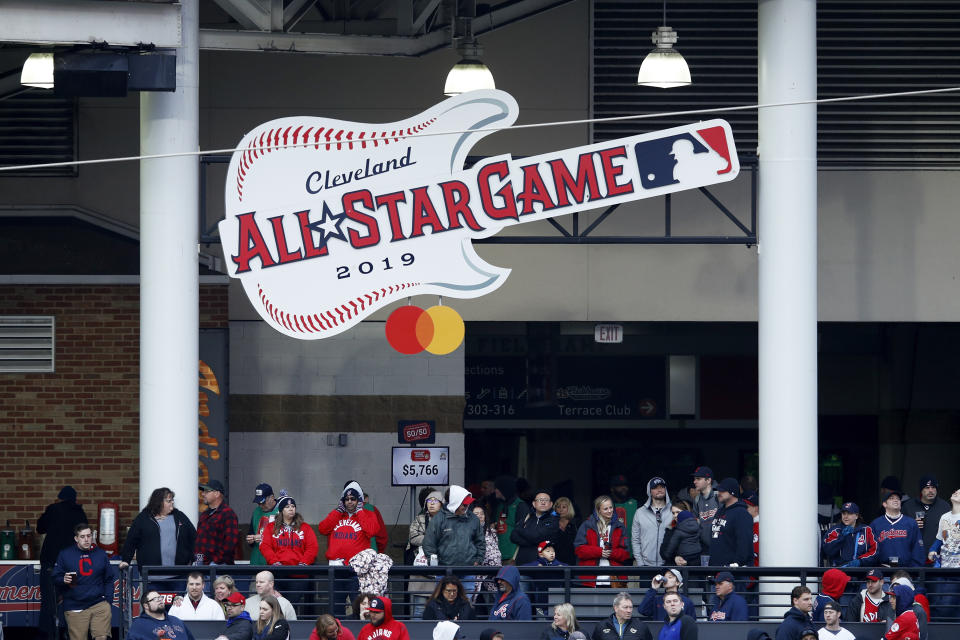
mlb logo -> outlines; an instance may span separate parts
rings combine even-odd
[[[634,146],[641,184],[646,190],[677,185],[682,188],[688,185],[716,182],[716,177],[733,171],[735,158],[731,159],[727,130],[721,126],[713,126],[641,142]]]

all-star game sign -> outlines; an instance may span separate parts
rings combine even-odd
[[[391,124],[369,124],[314,117],[288,117],[262,124],[244,137],[229,164],[226,189],[226,218],[218,225],[230,276],[240,279],[250,300],[265,321],[284,334],[299,339],[320,339],[344,332],[375,311],[411,296],[429,294],[458,298],[476,298],[496,290],[511,271],[486,263],[475,252],[471,240],[491,236],[505,227],[733,180],[740,170],[730,125],[720,119],[514,160],[508,155],[488,158],[465,171],[462,167],[471,147],[494,128],[508,128],[518,116],[517,102],[506,92],[485,89],[453,97],[412,118]],[[408,305],[396,310],[387,324],[387,340],[402,353],[449,353],[463,341],[463,320],[449,307],[422,309]]]

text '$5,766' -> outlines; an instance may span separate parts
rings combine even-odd
[[[405,476],[418,475],[439,475],[440,471],[439,466],[435,464],[403,464],[400,472]]]

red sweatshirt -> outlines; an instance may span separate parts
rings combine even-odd
[[[271,522],[264,527],[260,550],[268,564],[282,563],[282,565],[295,566],[299,564],[313,564],[318,552],[318,543],[312,526],[304,522],[296,532],[287,527],[282,527],[279,533],[275,531],[275,522]]]
[[[378,525],[375,517],[372,512],[360,508],[352,516],[337,509],[332,510],[329,514],[318,526],[319,534],[328,536],[328,547],[325,555],[328,560],[342,559],[346,562],[358,553],[370,548],[370,538],[376,534]]]
[[[392,614],[392,604],[389,598],[384,597],[380,597],[384,602],[384,619],[380,625],[375,626],[371,623],[366,624],[361,630],[356,640],[409,640],[408,630],[403,623],[393,619]]]

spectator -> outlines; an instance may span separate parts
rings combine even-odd
[[[894,572],[891,577],[890,582],[890,587],[900,584],[905,585],[909,587],[914,597],[914,603],[920,605],[923,609],[925,613],[925,620],[930,620],[930,615],[929,602],[925,595],[918,590],[914,585],[911,576],[906,570],[901,569]]]
[[[453,575],[449,575],[442,578],[437,584],[432,595],[428,601],[422,615],[422,620],[474,620],[474,612],[460,579]]]
[[[157,640],[161,638],[175,638],[179,640],[194,640],[194,637],[187,626],[180,619],[166,614],[165,598],[155,590],[144,588],[140,599],[141,613],[132,623],[126,635],[127,640]]]
[[[614,599],[613,604],[613,613],[595,626],[591,636],[591,640],[608,640],[615,637],[621,640],[651,640],[652,636],[645,622],[633,617],[634,606],[629,593],[620,591]]]
[[[392,604],[389,598],[381,596],[376,596],[369,599],[369,607],[370,621],[361,630],[358,636],[358,640],[371,640],[375,638],[382,638],[392,640],[409,640],[409,634],[405,625],[392,617]]]
[[[660,552],[666,565],[687,566],[700,566],[701,551],[700,530],[697,519],[688,509],[688,504],[683,502],[683,506],[672,505],[673,520],[665,533]]]
[[[812,625],[810,615],[813,608],[813,597],[809,588],[802,586],[796,586],[791,592],[791,608],[783,615],[783,621],[777,628],[775,640],[801,640],[803,632]]]
[[[548,490],[542,489],[534,494],[533,509],[523,519],[518,521],[510,536],[511,541],[518,546],[515,558],[516,564],[523,565],[536,562],[538,555],[537,549],[539,544],[544,541],[553,539],[558,530],[558,516],[553,510],[552,496]]]
[[[823,609],[826,604],[831,603],[840,604],[840,599],[843,594],[850,579],[848,575],[840,569],[833,568],[827,570],[822,577],[821,582],[821,592],[814,598],[814,607],[811,614],[813,622],[824,622]]]
[[[204,503],[208,508],[199,515],[194,553],[197,564],[208,565],[208,564],[229,565],[234,564],[234,557],[239,535],[237,515],[226,502],[224,485],[219,480],[212,480],[200,486]]]
[[[515,566],[509,565],[503,567],[497,574],[496,581],[500,594],[489,616],[489,620],[532,620],[532,614],[530,601],[526,594],[519,589],[519,572]]]
[[[817,640],[817,633],[812,627],[808,627],[801,631],[800,640]]]
[[[759,500],[757,491],[753,490],[745,493],[740,500],[746,505],[748,512],[752,518],[753,522],[752,533],[753,531],[753,557],[752,566],[759,566]]]
[[[313,527],[306,523],[297,509],[297,505],[293,497],[285,494],[281,490],[281,496],[277,502],[278,514],[271,525],[266,526],[260,548],[267,563],[276,566],[305,566],[314,564],[318,551],[318,544]],[[293,602],[299,602],[303,600],[302,580],[308,578],[309,574],[291,574],[278,586],[280,591],[287,594],[287,599]]]
[[[253,503],[258,505],[254,508],[250,523],[249,533],[246,537],[246,541],[251,547],[250,565],[255,566],[265,565],[267,563],[259,548],[262,541],[264,528],[273,521],[278,512],[276,499],[272,488],[269,484],[261,483],[256,488]]]
[[[279,593],[275,591],[275,582],[274,575],[269,571],[261,571],[255,575],[255,585],[256,593],[246,600],[245,609],[251,618],[259,616],[260,606],[260,601],[268,596],[275,597],[277,600],[286,621],[296,621],[297,617],[296,613],[290,601]]]
[[[664,574],[655,576],[651,581],[651,586],[645,594],[637,609],[639,615],[659,621],[666,621],[667,615],[663,605],[663,600],[667,594],[678,593],[684,605],[684,612],[691,617],[696,617],[696,609],[692,601],[686,595],[679,593],[683,583],[682,573],[676,569],[668,569]],[[659,596],[658,591],[662,587],[665,595]]]
[[[898,477],[890,475],[885,477],[884,477],[880,484],[880,491],[881,503],[887,494],[892,491],[898,493],[901,497],[901,502],[911,499],[902,489],[902,486]]]
[[[356,640],[353,634],[348,628],[344,626],[333,616],[329,614],[323,614],[316,619],[315,626],[311,633],[309,640]]]
[[[495,499],[496,487],[495,483],[493,479],[486,479],[481,482],[480,487],[480,500],[490,499],[491,500]]]
[[[175,495],[168,487],[161,487],[152,492],[146,506],[135,518],[127,534],[121,553],[120,570],[126,569],[135,554],[142,577],[144,566],[162,566],[189,565],[194,561],[193,551],[197,532],[189,518],[182,512],[175,508]],[[176,579],[175,591],[182,591],[183,583]],[[157,576],[150,576],[155,581]]]
[[[363,509],[363,490],[357,482],[350,482],[342,491],[337,505],[318,526],[318,530],[321,535],[327,536],[328,542],[326,557],[330,565],[350,565],[350,559],[363,550],[371,548],[370,538],[376,534],[378,525],[375,516],[370,512]],[[335,580],[335,594],[334,611],[335,615],[345,615],[345,601],[352,599],[359,590],[359,580],[352,570],[349,575]]]
[[[579,528],[575,542],[575,551],[580,566],[622,566],[627,562],[630,556],[626,546],[627,535],[623,524],[615,512],[612,500],[609,496],[601,495],[594,502],[594,512]],[[584,586],[590,586],[623,584],[623,578],[601,574],[594,576],[581,576]]]
[[[478,566],[483,559],[485,552],[485,540],[482,526],[479,520],[469,509],[474,500],[467,490],[457,485],[451,485],[448,491],[449,495],[445,509],[432,518],[426,532],[423,545],[424,553],[428,556],[437,555],[439,564],[443,566]],[[470,577],[464,579],[464,587],[471,593],[474,589],[474,580]]]
[[[908,610],[901,614],[889,627],[883,637],[886,640],[920,640],[921,636],[920,634],[919,621],[913,611]]]
[[[693,514],[697,516],[700,529],[702,554],[709,555],[712,536],[711,530],[713,519],[720,506],[716,493],[713,489],[713,477],[711,467],[699,466],[692,472],[693,482],[693,488],[696,493]]]
[[[887,620],[887,631],[889,632],[896,622],[905,612],[912,612],[917,623],[919,632],[919,640],[927,640],[928,636],[927,624],[928,620],[927,614],[921,605],[915,601],[915,592],[913,588],[905,584],[893,584],[886,593],[896,616],[895,621]]]
[[[556,552],[558,560],[568,565],[576,564],[577,560],[574,548],[574,543],[581,520],[576,516],[576,511],[570,499],[566,497],[558,497],[554,504],[554,508],[558,516],[558,530],[554,539]]]
[[[252,640],[254,631],[253,621],[249,613],[244,609],[246,600],[242,594],[238,592],[233,592],[226,600],[227,618],[224,631],[215,640]],[[259,613],[259,606],[257,610]]]
[[[53,579],[60,593],[67,626],[71,640],[86,640],[89,632],[95,640],[105,640],[111,633],[112,604],[116,574],[105,552],[93,544],[93,532],[88,523],[81,523],[74,526],[74,544],[59,551],[53,572]]]
[[[238,591],[235,585],[233,578],[229,575],[221,574],[213,582],[213,588],[214,600],[220,605],[224,612],[224,617],[226,614],[226,601],[230,594]]]
[[[484,535],[484,556],[480,566],[491,567],[502,567],[502,561],[496,531],[496,524],[493,520],[490,509],[492,500],[486,499],[473,503],[472,512],[479,519]],[[478,577],[472,594],[470,594],[472,603],[477,604],[477,599],[482,590],[491,594],[495,594],[497,590],[494,580],[489,578],[483,579]]]
[[[517,495],[516,487],[517,479],[511,476],[499,476],[495,482],[495,494],[500,502],[496,512],[498,538],[503,564],[505,565],[514,563],[518,547],[511,540],[511,534],[517,523],[524,520],[529,511],[529,507]]]
[[[722,571],[714,577],[715,593],[708,608],[707,617],[711,622],[748,621],[748,607],[745,599],[735,592],[734,577],[730,572]]]
[[[664,562],[659,550],[670,521],[665,515],[671,513],[666,481],[662,477],[656,476],[647,481],[647,499],[643,505],[636,509],[632,521],[631,534],[632,552],[637,566],[661,566]]]
[[[529,595],[537,617],[543,617],[547,608],[549,587],[553,586],[562,585],[563,576],[562,571],[539,571],[530,578],[530,583],[533,591]],[[550,540],[541,542],[538,546],[538,559],[523,566],[555,567],[568,566],[556,560],[555,550]]]
[[[718,484],[717,498],[722,505],[715,514],[712,526],[712,539],[710,545],[711,566],[722,566],[737,567],[750,566],[753,558],[752,540],[753,521],[746,508],[745,504],[739,501],[739,487],[735,479],[727,477]]]
[[[195,571],[188,575],[186,584],[187,590],[186,597],[178,596],[175,600],[168,614],[183,620],[212,620],[221,621],[225,620],[224,608],[217,602],[204,594],[204,577],[203,573]]]
[[[352,600],[351,607],[352,616],[354,619],[370,621],[369,604],[370,600],[376,597],[376,595],[371,593],[364,592],[357,595],[357,597]]]
[[[668,617],[658,635],[658,640],[697,640],[698,634],[695,619],[684,613],[684,605],[678,593],[669,593],[664,598],[664,608]]]
[[[928,555],[929,560],[943,568],[955,569],[960,568],[960,488],[951,495],[951,510],[940,517],[938,524],[936,537]],[[929,590],[934,596],[935,609],[938,613],[938,618],[955,618],[959,616],[958,605],[960,605],[960,582],[955,578],[937,578],[932,580]]]
[[[943,515],[951,510],[950,503],[938,497],[939,482],[933,475],[925,475],[920,478],[919,487],[920,497],[903,500],[901,508],[905,516],[914,518],[921,532],[924,548],[929,549],[934,542],[938,533],[934,527]],[[924,526],[926,522],[930,523],[929,527]]]
[[[423,507],[410,526],[408,538],[408,549],[412,549],[411,564],[427,565],[427,560],[422,551],[423,539],[430,521],[443,507],[443,493],[434,489],[424,495]],[[434,576],[411,576],[408,585],[408,591],[411,595],[411,600],[413,608],[412,614],[414,618],[419,618],[422,614],[424,605],[436,584]]]
[[[883,573],[878,569],[872,569],[867,573],[865,588],[853,595],[847,605],[846,612],[846,619],[851,622],[865,622],[869,623],[890,621],[896,617],[888,599],[884,595]]]
[[[878,540],[878,550],[877,561],[884,566],[924,566],[926,558],[921,535],[915,520],[901,514],[901,494],[897,491],[889,491],[882,501],[885,513],[873,521],[870,525]]]
[[[624,527],[632,527],[633,519],[638,508],[638,501],[634,498],[630,496],[630,490],[629,483],[625,475],[619,474],[611,477],[610,483],[610,495],[613,501],[613,505],[619,519],[624,525]],[[632,559],[632,555],[625,564],[629,564]],[[630,548],[627,553],[631,553]]]
[[[826,604],[823,612],[826,625],[818,631],[818,640],[856,640],[856,636],[848,630],[840,626],[840,621],[842,613],[840,605],[834,602]]]
[[[377,523],[377,529],[371,541],[371,548],[375,551],[381,553],[388,553],[388,545],[389,541],[385,523],[381,513],[371,501],[368,493],[364,491],[363,496],[364,501],[363,506],[364,510],[371,512],[374,516]],[[344,486],[345,489],[347,485],[354,481],[348,481]]]
[[[40,573],[41,607],[39,615],[39,629],[47,638],[54,639],[57,623],[57,595],[53,577],[53,570],[60,551],[74,544],[74,529],[77,524],[84,524],[88,522],[87,517],[82,507],[76,502],[77,496],[76,490],[70,485],[62,487],[55,502],[47,506],[44,512],[37,521],[37,532],[45,535],[40,555]]]
[[[492,628],[487,628],[480,632],[480,640],[504,640],[504,636],[502,632]]]
[[[580,627],[576,617],[573,605],[569,603],[564,603],[556,606],[554,610],[553,621],[549,628],[543,631],[540,636],[539,640],[569,640],[571,634],[576,631],[579,631]]]
[[[283,615],[276,597],[268,595],[262,598],[259,605],[259,614],[254,631],[254,640],[288,640],[290,633],[290,628]]]
[[[842,505],[840,515],[841,523],[833,526],[828,530],[823,540],[823,554],[833,566],[851,567],[872,566],[876,562],[877,554],[877,543],[873,530],[870,526],[858,524],[860,509],[856,503],[847,502]]]

